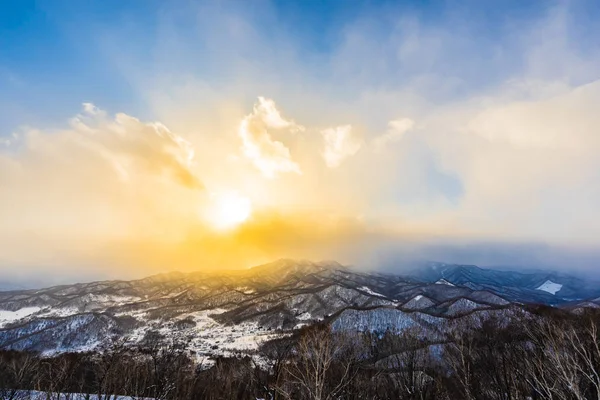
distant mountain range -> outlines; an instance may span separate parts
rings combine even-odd
[[[472,265],[458,265],[439,263],[430,263],[413,271],[408,275],[424,282],[431,282],[440,279],[444,279],[456,285],[468,287],[477,290],[490,290],[497,294],[501,295],[512,301],[520,301],[526,303],[561,304],[589,299],[594,299],[600,297],[600,282],[594,280],[580,278],[566,274],[554,272],[539,271],[525,273],[482,268]]]
[[[31,289],[32,287],[33,286],[29,286],[18,283],[6,282],[0,282],[0,291],[11,291],[22,290]]]
[[[336,330],[400,331],[418,326],[431,341],[458,323],[496,317],[507,318],[517,313],[526,313],[529,304],[542,304],[576,312],[587,307],[600,308],[600,283],[551,272],[522,273],[479,268],[475,266],[429,263],[402,275],[363,272],[332,262],[280,260],[243,271],[180,273],[169,273],[131,281],[106,281],[59,286],[43,289],[0,292],[0,348],[38,351],[47,354],[70,351],[89,351],[103,348],[117,342],[135,346],[148,340],[181,341],[200,357],[255,351],[262,342],[288,334],[306,325],[326,321]]]

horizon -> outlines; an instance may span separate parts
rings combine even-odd
[[[78,280],[61,278],[53,281],[43,280],[33,280],[29,278],[22,281],[0,281],[0,292],[27,291],[35,291],[57,287],[80,285],[105,282],[134,282],[162,276],[179,275],[186,276],[190,275],[203,274],[214,277],[221,275],[227,275],[246,272],[256,269],[276,266],[281,263],[310,264],[316,266],[322,266],[333,269],[332,264],[343,269],[354,272],[382,274],[386,276],[405,278],[410,277],[425,266],[429,268],[434,265],[446,267],[462,267],[501,272],[513,272],[529,276],[544,274],[566,277],[591,279],[600,282],[600,275],[587,273],[583,271],[566,271],[559,269],[537,268],[530,268],[517,266],[483,265],[452,263],[447,263],[440,261],[424,261],[391,269],[367,269],[358,265],[342,264],[334,260],[317,260],[281,258],[268,262],[241,268],[220,269],[216,268],[192,270],[171,270],[144,275],[142,272],[139,276],[117,277],[100,277]]]
[[[525,271],[539,269],[597,277],[600,260],[600,159],[599,116],[596,109],[600,101],[600,36],[600,3],[592,1],[507,2],[495,3],[444,1],[324,1],[307,3],[266,0],[247,2],[70,2],[65,0],[3,3],[0,22],[0,282],[65,282],[139,278],[160,273],[244,269],[282,258],[332,260],[369,271],[396,273],[427,260]]]

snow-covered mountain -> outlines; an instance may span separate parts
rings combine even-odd
[[[515,301],[551,304],[562,304],[566,302],[576,301],[600,296],[600,282],[592,279],[584,279],[564,274],[554,272],[540,271],[527,273],[511,271],[482,268],[472,265],[457,265],[432,262],[419,267],[409,274],[413,279],[424,281],[442,281],[479,290],[489,290]]]
[[[472,266],[432,264],[404,276],[355,271],[334,262],[279,261],[246,270],[215,273],[169,273],[132,281],[106,281],[57,286],[45,289],[0,292],[0,348],[39,351],[48,354],[67,351],[83,351],[99,349],[116,342],[134,346],[152,340],[179,341],[200,356],[254,351],[263,341],[292,333],[303,326],[323,321],[330,322],[335,330],[400,331],[417,327],[430,341],[467,319],[472,323],[496,316],[503,318],[525,312],[523,303],[542,303],[569,308],[600,307],[600,285],[594,291],[590,285],[576,282],[576,278],[548,274],[532,275],[482,269]]]

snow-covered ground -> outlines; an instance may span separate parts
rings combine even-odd
[[[552,280],[548,280],[535,289],[539,290],[544,291],[553,295],[554,295],[559,291],[562,289],[563,285],[550,281]]]
[[[402,308],[410,310],[414,310],[423,309],[433,306],[435,303],[430,299],[429,298],[422,295],[418,295],[413,298],[405,303],[402,307]]]
[[[40,311],[37,316],[46,317],[64,317],[77,314],[80,311],[74,307],[57,307],[55,308],[46,308]]]
[[[295,317],[299,320],[303,321],[312,320],[313,318],[313,317],[310,313],[306,312],[305,312]]]
[[[451,316],[456,316],[462,314],[464,314],[477,309],[487,308],[488,306],[480,304],[468,299],[462,298],[451,304],[445,314]]]
[[[4,327],[6,324],[17,321],[37,312],[40,310],[40,307],[26,307],[15,311],[0,310],[0,328]]]
[[[253,289],[248,287],[236,287],[235,290],[238,291],[239,291],[245,294],[253,294],[257,292]]]
[[[435,339],[437,335],[434,328],[432,331],[431,327],[439,327],[446,322],[446,318],[437,317],[418,312],[413,312],[407,313],[400,310],[389,308],[381,308],[379,309],[367,311],[363,310],[345,310],[332,324],[332,329],[336,331],[369,331],[382,333],[388,331],[399,333],[414,328],[419,328],[419,335],[431,339]]]
[[[242,352],[254,351],[264,342],[282,335],[259,325],[255,322],[244,322],[233,325],[225,325],[213,319],[212,315],[220,314],[226,311],[225,309],[212,309],[183,314],[177,317],[175,321],[167,323],[156,321],[150,321],[142,327],[135,330],[128,338],[131,344],[139,343],[149,331],[156,331],[167,337],[175,337],[189,341],[189,349],[195,351],[199,357],[207,355],[221,355],[230,356]],[[185,323],[178,328],[178,323]]]
[[[376,292],[372,290],[366,286],[363,286],[358,289],[361,290],[369,294],[374,296],[383,297],[385,298],[386,296],[380,293]]]
[[[12,390],[4,389],[0,389],[0,396],[3,398],[10,396],[13,400],[46,400],[50,399],[55,400],[98,400],[98,394],[71,393],[60,393],[54,392],[50,393],[39,391],[17,390],[14,394]],[[106,395],[107,399],[109,396],[111,400],[154,400],[151,398],[139,398],[128,396]],[[6,391],[10,392],[8,396],[4,396]],[[103,394],[101,398],[106,398]]]

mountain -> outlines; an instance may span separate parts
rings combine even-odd
[[[31,286],[20,283],[10,282],[0,282],[0,292],[3,291],[12,291],[30,289],[33,287]]]
[[[550,273],[528,274],[483,269],[473,266],[432,263],[404,275],[368,273],[351,269],[334,262],[281,260],[242,271],[169,273],[131,281],[105,281],[56,286],[44,289],[0,292],[0,348],[38,351],[48,355],[60,352],[98,350],[119,342],[134,346],[157,340],[183,343],[199,357],[254,352],[262,342],[292,333],[304,326],[324,321],[337,330],[401,331],[417,327],[431,340],[441,339],[444,331],[455,328],[464,322],[476,324],[487,318],[506,318],[527,312],[525,305],[540,303],[574,310],[583,307],[600,307],[600,287],[570,277]]]
[[[580,278],[564,274],[553,272],[540,271],[527,273],[480,268],[473,265],[456,265],[431,262],[413,271],[408,275],[415,279],[425,281],[437,281],[441,279],[456,285],[465,286],[477,290],[490,290],[512,300],[527,303],[535,302],[549,304],[560,304],[592,298],[600,296],[600,282],[593,280]]]

